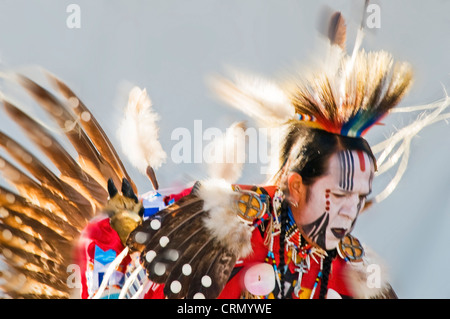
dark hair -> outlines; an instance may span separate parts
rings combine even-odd
[[[361,137],[355,138],[332,133],[326,131],[321,129],[311,127],[299,121],[292,121],[289,125],[287,136],[282,147],[280,156],[283,166],[288,165],[288,167],[282,167],[283,171],[287,170],[296,172],[302,176],[303,184],[310,185],[319,177],[326,173],[329,158],[334,154],[342,150],[358,150],[367,153],[372,160],[376,169],[376,159],[369,145],[365,139]]]

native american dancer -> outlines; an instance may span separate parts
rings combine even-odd
[[[372,149],[362,136],[385,117],[400,101],[409,88],[412,80],[411,67],[406,63],[395,63],[388,52],[365,52],[361,50],[362,28],[358,34],[354,50],[349,56],[345,51],[346,27],[343,19],[338,12],[332,17],[330,25],[330,52],[323,65],[307,76],[278,85],[260,78],[242,78],[234,82],[220,78],[213,86],[223,99],[259,121],[262,126],[279,126],[282,131],[274,173],[265,185],[240,185],[235,183],[241,172],[242,165],[226,162],[212,166],[210,179],[199,181],[177,194],[161,197],[154,169],[160,166],[166,154],[158,140],[157,116],[144,89],[132,89],[121,127],[124,150],[134,165],[150,178],[154,189],[146,193],[139,193],[111,143],[92,114],[79,98],[59,78],[47,73],[59,97],[27,77],[18,74],[15,78],[57,123],[80,156],[75,160],[46,127],[4,97],[3,107],[7,115],[21,126],[30,139],[60,172],[58,176],[29,151],[5,133],[0,132],[0,144],[13,160],[25,169],[26,173],[5,158],[0,158],[0,171],[18,192],[0,187],[0,250],[8,268],[2,275],[1,288],[5,295],[14,298],[73,298],[67,271],[75,262],[80,266],[81,298],[391,298],[397,296],[385,276],[376,287],[369,287],[367,266],[382,262],[351,233],[358,217],[370,204],[382,200],[392,192],[405,168],[400,170],[386,190],[375,196],[372,192],[372,180],[377,173],[386,171],[403,156],[407,158],[412,137],[429,124],[448,117],[443,112],[449,104],[449,98],[434,105],[434,110]],[[217,144],[226,147],[236,142],[235,132],[243,129],[242,123],[236,123]]]

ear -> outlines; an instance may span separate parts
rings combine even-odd
[[[122,192],[123,196],[127,197],[134,200],[137,204],[138,202],[138,200],[130,184],[127,179],[124,178],[122,181]]]
[[[109,177],[107,186],[110,199],[114,197],[118,192],[118,191],[112,179],[110,178]]]
[[[289,196],[291,200],[296,202],[297,204],[301,201],[303,193],[303,183],[301,175],[295,172],[291,172],[288,177],[288,182]]]

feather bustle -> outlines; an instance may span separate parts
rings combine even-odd
[[[19,75],[19,81],[27,91],[50,116],[52,117],[62,130],[76,150],[79,157],[78,162],[81,167],[101,185],[107,185],[107,178],[113,178],[116,182],[120,182],[120,180],[108,163],[104,160],[102,156],[94,146],[79,123],[80,121],[74,114],[72,110],[67,107],[67,104],[63,103],[55,96],[47,90],[35,82],[25,76]]]
[[[58,178],[58,177],[35,156],[14,140],[0,131],[0,144],[9,155],[18,163],[23,167],[36,179],[41,183],[41,186],[58,196],[64,199],[70,204],[76,206],[84,217],[85,218],[89,218],[94,215],[92,204],[71,186]]]
[[[132,186],[135,193],[138,193],[136,186],[130,177],[110,140],[99,123],[92,113],[75,93],[62,81],[52,74],[51,75],[47,70],[46,73],[51,82],[63,95],[68,101],[75,101],[76,105],[73,109],[74,113],[80,118],[88,117],[89,121],[81,120],[80,123],[99,152],[103,157],[111,166],[120,180],[126,178]]]
[[[84,196],[90,200],[93,206],[102,207],[106,202],[108,194],[105,189],[106,185],[102,186],[85,172],[56,139],[52,135],[49,130],[44,127],[11,103],[4,101],[3,104],[7,113],[16,123],[20,125],[29,138],[34,142],[47,157],[58,169],[61,173],[61,179],[70,184],[76,185],[78,189]]]

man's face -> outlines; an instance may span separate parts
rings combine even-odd
[[[330,157],[328,171],[325,175],[318,178],[312,185],[303,187],[304,191],[309,187],[309,197],[303,196],[294,212],[294,219],[304,235],[310,241],[327,250],[336,248],[340,240],[351,231],[358,215],[365,203],[366,197],[371,191],[374,168],[372,161],[365,152],[348,150],[338,152]]]

